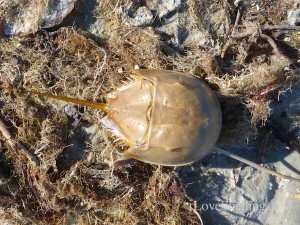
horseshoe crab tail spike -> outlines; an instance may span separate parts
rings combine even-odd
[[[214,147],[213,150],[214,151],[218,153],[222,154],[235,159],[246,164],[255,168],[259,170],[275,176],[279,178],[287,179],[288,180],[293,181],[300,182],[300,178],[297,178],[285,175],[272,170],[265,167],[259,165],[253,162],[236,155],[232,153],[226,151],[218,147]]]
[[[34,91],[29,91],[40,96],[42,96],[54,99],[61,100],[67,102],[69,102],[84,106],[85,106],[96,109],[101,110],[105,112],[107,112],[108,111],[107,106],[106,104],[102,103],[91,102],[89,101],[72,98],[60,96],[53,95],[48,93],[42,93]]]

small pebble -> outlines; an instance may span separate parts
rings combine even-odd
[[[298,10],[293,10],[295,11],[292,10],[288,12],[288,19],[287,19],[289,24],[293,26],[299,26],[300,24],[300,9],[296,9]]]
[[[117,70],[119,74],[122,74],[123,73],[123,69],[122,68],[118,68]]]
[[[136,12],[133,14],[133,18],[131,15],[132,13],[131,11],[126,9],[124,10],[123,11],[123,16],[124,20],[123,20],[126,25],[131,26],[137,27],[142,26],[146,26],[151,24],[153,20],[153,15],[151,11],[145,6],[138,8]]]

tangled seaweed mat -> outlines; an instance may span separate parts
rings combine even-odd
[[[61,109],[63,107],[56,102],[46,101],[28,95],[27,89],[31,88],[98,100],[101,93],[119,83],[126,75],[117,68],[128,72],[134,61],[140,65],[152,64],[159,67],[159,54],[155,52],[156,42],[146,34],[139,38],[150,39],[146,45],[154,45],[146,60],[139,57],[140,49],[132,49],[125,45],[100,47],[92,41],[82,36],[72,29],[63,29],[56,35],[51,37],[46,34],[36,35],[35,37],[17,38],[1,41],[1,61],[5,62],[0,69],[4,75],[0,81],[1,89],[1,118],[21,142],[29,149],[38,154],[40,161],[40,166],[34,166],[27,162],[26,158],[18,152],[11,151],[1,135],[1,154],[0,169],[1,181],[0,191],[1,195],[0,206],[1,223],[13,223],[20,224],[44,222],[50,224],[59,224],[73,221],[79,224],[88,224],[92,223],[105,224],[132,224],[136,222],[170,224],[175,221],[181,224],[198,224],[199,220],[185,194],[184,190],[172,170],[139,163],[131,167],[114,172],[111,166],[111,157],[116,158],[118,154],[115,148],[122,148],[121,144],[113,147],[109,137],[99,124],[95,125],[97,132],[101,134],[91,138],[85,131],[101,116],[101,112],[86,111],[83,115],[79,110],[80,123],[75,126],[71,125]],[[78,138],[84,143],[91,139],[94,145],[86,144],[82,145],[85,152],[78,152],[72,141]]]

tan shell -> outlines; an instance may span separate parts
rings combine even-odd
[[[190,76],[177,72],[161,70],[137,70],[133,71],[140,77],[134,81],[120,87],[115,91],[107,94],[107,116],[102,119],[102,123],[106,126],[111,129],[114,134],[124,139],[131,148],[124,152],[124,156],[137,159],[149,163],[161,165],[184,165],[197,161],[207,154],[215,144],[219,136],[221,125],[221,113],[220,106],[213,92],[202,82],[198,78]]]
[[[222,119],[220,106],[213,92],[203,83],[198,78],[186,75],[182,73],[164,70],[146,69],[148,70],[138,70],[132,71],[138,75],[133,81],[120,87],[116,91],[106,94],[107,104],[91,102],[44,93],[32,92],[43,96],[83,105],[106,111],[108,115],[100,121],[118,137],[122,138],[130,148],[124,152],[124,156],[154,164],[171,166],[176,165],[184,165],[197,161],[207,154],[217,141],[221,128]]]

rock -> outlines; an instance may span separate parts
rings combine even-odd
[[[123,21],[126,25],[131,26],[136,26],[134,27],[142,26],[146,26],[152,23],[153,19],[153,15],[149,9],[145,6],[138,8],[136,12],[131,16],[132,13],[130,9],[127,9],[123,10],[123,16],[124,20]]]
[[[147,1],[147,5],[142,4],[142,2],[138,1],[134,3],[130,3],[128,7],[126,9],[122,9],[123,19],[125,24],[129,26],[146,26],[152,24],[153,21],[158,19],[159,20],[168,15],[172,12],[179,10],[182,4],[181,0],[155,0],[151,1]]]
[[[153,0],[152,2],[148,3],[150,11],[151,10],[156,11],[156,13],[159,19],[160,19],[165,16],[169,14],[169,13],[174,11],[179,10],[182,4],[182,1],[180,0]]]
[[[10,0],[4,0],[8,1],[2,4],[8,6],[1,13],[13,16],[4,17],[4,34],[8,36],[19,35],[25,35],[37,32],[39,29],[52,27],[61,23],[66,16],[72,11],[77,0],[54,0],[47,2],[49,3],[31,1],[27,4],[21,1],[15,1],[13,5],[9,3]]]
[[[299,26],[300,24],[300,9],[296,9],[298,10],[292,10],[288,12],[288,23],[291,25],[295,26]]]
[[[64,112],[68,118],[69,122],[74,126],[77,126],[79,124],[80,120],[80,116],[78,112],[78,111],[74,105],[68,105],[64,107]]]

